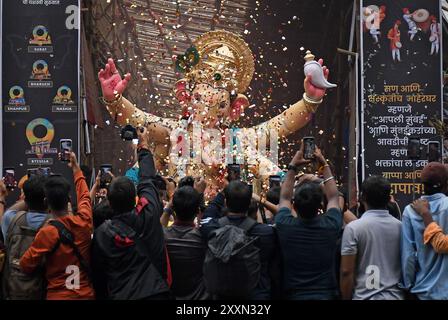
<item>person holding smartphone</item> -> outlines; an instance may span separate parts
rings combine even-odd
[[[145,300],[170,299],[169,287],[171,276],[167,267],[167,257],[162,226],[160,222],[160,215],[163,209],[162,202],[156,184],[158,180],[153,155],[150,150],[148,139],[148,129],[137,130],[139,140],[138,149],[139,173],[137,191],[134,184],[129,178],[121,176],[112,180],[108,190],[107,198],[113,212],[111,219],[106,221],[95,230],[92,249],[92,264],[94,284],[97,298],[101,299],[122,300]],[[137,195],[139,199],[137,205],[135,200]]]
[[[288,168],[288,172],[282,186],[280,196],[279,211],[275,219],[283,260],[283,294],[286,299],[297,300],[322,300],[337,299],[338,291],[335,270],[337,243],[342,225],[342,214],[339,204],[339,192],[329,165],[317,146],[313,154],[313,160],[304,159],[305,144],[302,140],[301,147],[292,160]],[[305,183],[294,190],[295,176],[302,167],[311,163],[311,161],[317,162],[323,169],[323,175],[324,193],[318,183]],[[327,201],[326,213],[319,215],[325,194]],[[292,213],[293,207],[297,213],[298,217],[294,217]]]
[[[76,157],[75,153],[71,152],[68,166],[72,169],[77,198],[77,214],[72,214],[70,206],[70,184],[63,176],[55,175],[45,178],[44,192],[49,211],[56,217],[40,229],[31,245],[20,259],[20,267],[26,274],[31,274],[43,264],[45,264],[47,285],[47,300],[89,300],[94,299],[95,295],[91,282],[89,265],[90,255],[91,234],[93,229],[92,207],[88,187]],[[79,286],[67,286],[71,277],[77,275]],[[72,271],[67,273],[67,269]]]

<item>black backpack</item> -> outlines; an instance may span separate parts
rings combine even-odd
[[[252,237],[247,234],[258,222],[248,217],[238,226],[232,225],[226,216],[218,220],[220,226],[221,227],[211,232],[208,242],[206,255],[203,268],[204,281],[208,292],[220,299],[234,298],[247,299],[252,291],[259,283],[261,269],[260,250],[255,244],[259,237]]]

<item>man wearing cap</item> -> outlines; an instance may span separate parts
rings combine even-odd
[[[412,205],[408,205],[405,209],[402,222],[401,256],[402,270],[402,286],[413,294],[419,299],[424,300],[443,300],[448,299],[448,255],[438,254],[432,246],[425,244],[424,234],[425,224],[422,218],[416,211]],[[428,201],[432,219],[446,234],[448,231],[448,199],[444,193],[446,191],[448,176],[448,172],[443,164],[436,162],[430,162],[423,170],[421,176],[421,181],[424,186],[425,194],[422,198]]]

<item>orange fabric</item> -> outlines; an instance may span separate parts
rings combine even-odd
[[[78,258],[74,255],[73,250],[70,246],[61,243],[57,250],[53,254],[47,255],[57,243],[59,238],[57,229],[54,226],[46,225],[39,230],[31,246],[22,257],[20,261],[20,265],[24,272],[31,273],[36,267],[40,265],[44,257],[46,258],[45,269],[46,267],[47,291],[47,299],[55,300],[78,299],[94,299],[94,292],[87,275],[85,271],[81,269]],[[78,215],[68,215],[56,218],[61,222],[73,233],[75,240],[75,244],[86,261],[90,263],[90,248],[93,226],[91,202],[88,188],[84,177],[81,171],[77,171],[74,176],[77,196],[78,210]],[[79,288],[69,289],[65,282],[72,283],[69,278],[74,272],[66,272],[66,268],[71,265],[75,265],[79,267],[80,275]]]
[[[398,49],[396,45],[396,43],[401,41],[400,38],[400,31],[396,29],[395,28],[390,29],[387,36],[390,41],[390,46],[391,50]]]
[[[426,228],[424,232],[424,243],[426,244],[431,243],[432,246],[434,250],[438,253],[448,253],[448,235],[445,235],[440,227],[437,223],[433,222],[426,227]]]

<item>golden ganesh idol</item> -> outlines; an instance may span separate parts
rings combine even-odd
[[[224,138],[226,129],[230,128],[233,122],[237,121],[251,103],[244,94],[252,79],[255,67],[253,55],[249,47],[242,38],[228,31],[220,30],[208,32],[198,37],[190,48],[182,55],[177,56],[176,70],[184,76],[175,84],[174,93],[179,102],[181,115],[179,119],[163,118],[144,112],[135,106],[122,95],[132,76],[127,73],[123,79],[117,70],[112,58],[99,73],[103,96],[103,101],[113,119],[120,125],[146,126],[148,128],[156,164],[159,170],[167,170],[172,177],[188,175],[205,177],[210,186],[218,188],[224,175],[226,165],[223,157],[214,157],[202,151],[202,157],[193,157],[198,161],[173,161],[172,155],[184,151],[185,136],[174,134],[175,131],[185,131],[192,137],[195,125],[200,124],[202,132],[212,129],[218,130]],[[301,100],[291,105],[287,110],[267,121],[251,128],[256,130],[260,129],[269,132],[275,131],[279,140],[295,132],[306,125],[324,97],[326,88],[335,86],[327,81],[329,70],[323,66],[323,59],[313,63],[315,57],[308,51],[306,58],[307,63],[304,93]],[[257,154],[256,163],[250,166],[251,172],[258,178],[264,178],[281,170],[263,154]],[[200,147],[207,149],[207,143],[201,140]],[[178,170],[181,165],[186,170]],[[243,158],[249,155],[238,155]]]

